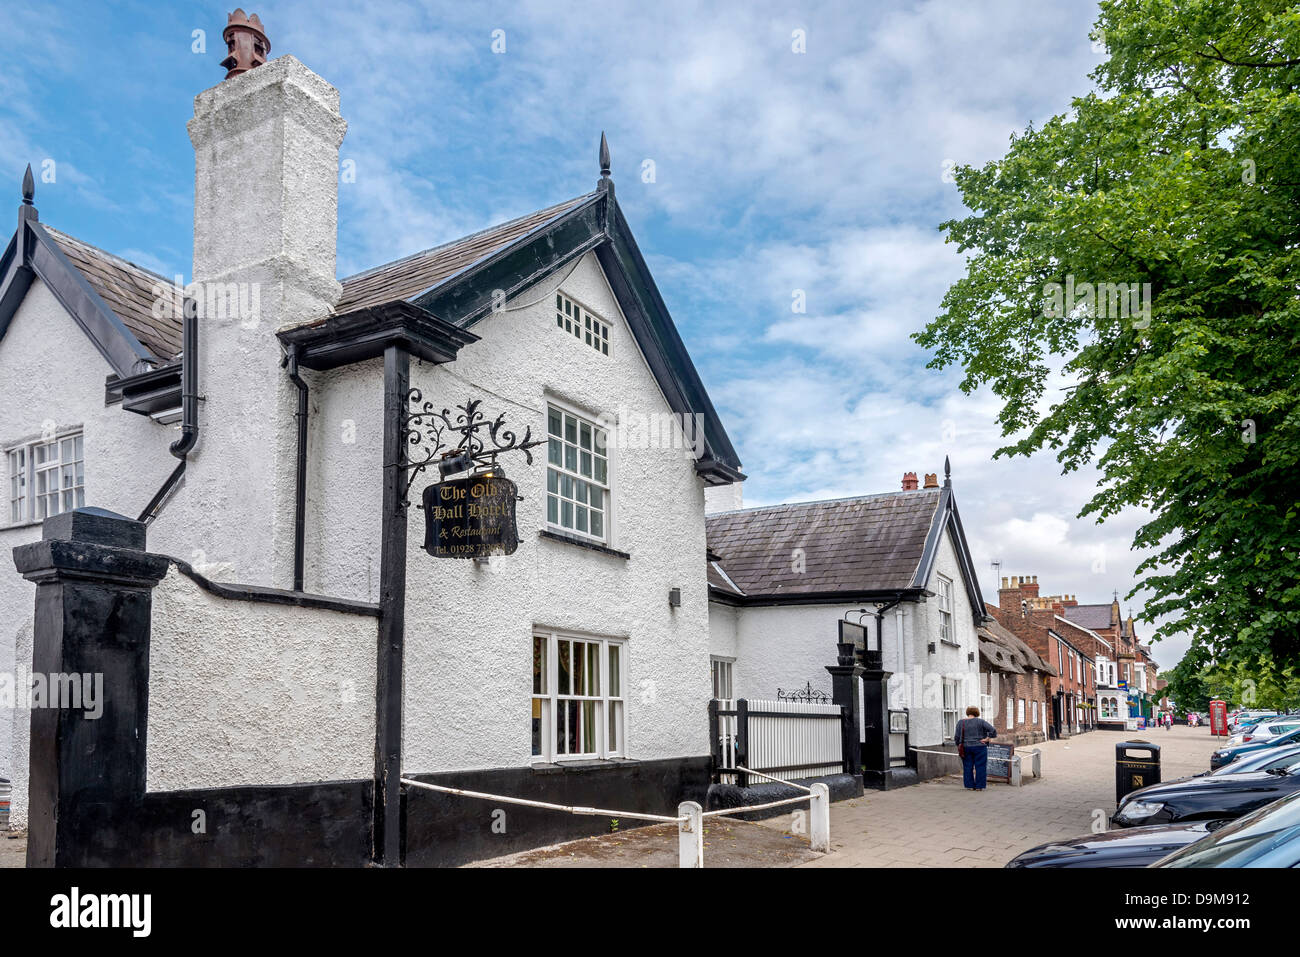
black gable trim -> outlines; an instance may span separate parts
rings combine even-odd
[[[703,385],[618,204],[614,199],[610,219],[611,242],[597,250],[597,256],[623,312],[672,408],[681,414],[700,413],[704,415],[705,454],[701,459],[701,472],[716,485],[742,480],[740,460]]]
[[[124,378],[145,370],[158,361],[127,328],[116,314],[109,308],[39,223],[30,220],[25,224],[33,240],[30,250],[31,266],[117,374]]]
[[[11,239],[0,261],[0,339],[2,339],[13,317],[31,285],[35,275],[31,268],[24,264],[24,256],[19,255],[18,241],[23,232],[22,226]]]
[[[951,485],[944,485],[927,537],[922,557],[912,583],[913,588],[927,588],[932,575],[943,530],[948,530],[953,541],[965,587],[977,627],[988,615],[982,598],[969,549],[960,520]]]
[[[503,292],[508,299],[589,252],[594,251],[633,334],[671,409],[680,414],[703,413],[705,449],[696,470],[710,485],[742,481],[741,464],[644,261],[620,208],[608,193],[602,192],[550,223],[412,300],[415,304],[459,326],[470,327],[490,314],[495,294]]]
[[[4,336],[34,277],[38,276],[102,355],[119,378],[126,378],[146,370],[158,361],[138,340],[92,288],[78,269],[70,262],[47,232],[35,220],[23,220],[0,261],[0,339]]]
[[[470,327],[492,312],[495,295],[503,292],[507,300],[605,241],[599,205],[603,197],[595,196],[539,229],[524,236],[495,253],[410,300],[415,304],[459,326]]]

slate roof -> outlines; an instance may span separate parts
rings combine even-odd
[[[738,596],[743,596],[743,592],[739,589],[722,568],[718,560],[710,559],[707,564],[707,577],[709,589],[715,589],[723,593]]]
[[[858,593],[911,590],[941,498],[938,488],[815,502],[729,511],[706,516],[707,546],[720,557],[722,569],[746,596],[792,596],[833,592]]]
[[[1056,615],[1055,619],[1068,627],[1085,634],[1094,641],[1099,641],[1113,652],[1114,649],[1112,643],[1102,636],[1087,627],[1062,616]]]
[[[181,319],[174,309],[165,309],[161,318],[154,316],[154,306],[158,296],[156,290],[159,285],[173,294],[177,291],[173,281],[42,223],[59,248],[127,328],[148,351],[165,363],[174,359],[181,350]]]
[[[1025,642],[994,619],[989,619],[976,628],[981,653],[996,669],[1018,673],[1023,673],[1028,670],[1035,670],[1051,675],[1058,675],[1057,670],[1043,659]]]
[[[1064,608],[1064,616],[1067,620],[1092,630],[1104,630],[1110,628],[1112,607],[1111,603],[1070,606]]]
[[[335,312],[341,314],[398,300],[409,300],[427,291],[476,263],[502,250],[513,242],[544,226],[596,196],[590,193],[529,214],[450,242],[342,279],[343,290]]]

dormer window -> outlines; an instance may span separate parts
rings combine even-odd
[[[571,334],[603,355],[609,355],[609,325],[587,309],[563,294],[556,293],[557,327],[567,333]]]

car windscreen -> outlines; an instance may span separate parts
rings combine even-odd
[[[1300,797],[1298,793],[1267,806],[1166,857],[1158,866],[1183,868],[1251,866],[1266,862],[1276,865],[1278,853],[1294,846],[1296,857],[1300,856]]]

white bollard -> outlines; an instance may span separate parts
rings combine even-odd
[[[698,803],[691,801],[680,802],[678,809],[678,816],[686,819],[678,821],[679,833],[679,868],[703,868],[703,809]]]
[[[828,853],[830,849],[830,826],[829,813],[830,803],[829,788],[827,784],[819,782],[811,785],[810,810],[810,846],[813,851]]]
[[[1021,787],[1021,776],[1022,772],[1021,765],[1021,755],[1014,755],[1011,760],[1009,782],[1012,786]]]

